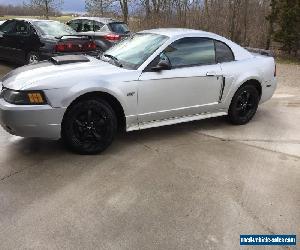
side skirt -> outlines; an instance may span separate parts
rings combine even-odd
[[[199,120],[216,117],[227,115],[227,112],[218,112],[214,113],[205,113],[189,116],[179,117],[156,121],[154,121],[143,123],[138,124],[140,125],[135,125],[127,128],[127,132],[138,130],[146,129],[151,128],[163,126],[172,125],[180,123],[183,123],[192,121]]]

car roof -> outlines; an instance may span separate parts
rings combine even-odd
[[[216,34],[200,30],[189,29],[185,28],[160,28],[156,29],[144,30],[137,33],[152,33],[160,35],[164,35],[170,37],[170,38],[174,37],[183,36],[188,36],[192,35],[201,36],[207,36],[211,37],[212,36],[217,36]]]
[[[40,21],[45,22],[58,22],[60,21],[53,20],[41,19],[25,18],[14,18],[9,20],[25,21],[31,23],[39,21],[42,22]]]
[[[75,20],[88,20],[100,22],[105,24],[117,22],[121,22],[119,21],[111,18],[101,17],[80,17],[72,19],[72,21]]]

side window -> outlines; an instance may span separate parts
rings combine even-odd
[[[81,32],[88,32],[93,31],[93,21],[89,20],[83,20],[82,23],[82,28]]]
[[[177,41],[173,43],[165,49],[164,53],[169,59],[172,67],[182,67],[187,66],[204,65],[215,64],[215,48],[213,40],[205,38],[192,37],[190,38],[184,38]]]
[[[16,28],[15,30],[17,35],[26,36],[30,34],[30,26],[26,23],[21,21],[17,21],[19,22],[16,22]]]
[[[94,31],[94,26],[93,21],[89,20],[73,20],[68,23],[68,25],[72,28],[77,32],[87,32]]]
[[[83,32],[83,20],[74,20],[68,23],[70,24],[67,24],[77,32]]]
[[[215,41],[216,59],[217,63],[220,63],[234,61],[234,56],[232,50],[224,43],[219,41]]]
[[[79,21],[75,20],[71,21],[66,24],[76,31],[79,32]]]
[[[9,21],[5,23],[1,26],[1,30],[0,31],[6,34],[11,34],[15,33],[16,22],[14,21]]]
[[[94,22],[94,31],[100,31],[101,29],[104,25],[103,23],[98,22]]]

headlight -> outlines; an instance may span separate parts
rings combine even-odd
[[[12,104],[21,105],[42,105],[47,104],[47,102],[44,93],[41,91],[17,91],[9,89],[3,88],[1,94],[1,98],[2,98],[7,102]]]

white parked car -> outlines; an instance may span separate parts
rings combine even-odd
[[[7,21],[5,20],[0,20],[0,26],[5,22]]]
[[[110,145],[118,126],[130,131],[226,115],[233,124],[246,124],[255,114],[259,104],[271,98],[276,88],[276,73],[274,59],[270,57],[252,54],[235,43],[215,34],[201,31],[185,29],[157,29],[139,32],[108,50],[100,60],[84,56],[68,56],[56,57],[51,60],[19,68],[6,75],[2,80],[3,87],[0,100],[0,110],[1,124],[9,133],[25,137],[62,138],[71,149],[78,153],[89,154],[101,152]]]

